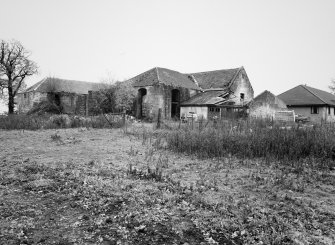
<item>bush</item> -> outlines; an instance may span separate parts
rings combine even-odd
[[[56,114],[60,114],[62,111],[62,107],[57,105],[53,102],[49,101],[42,101],[36,105],[30,110],[29,110],[27,114],[30,115],[34,114],[41,115],[47,113]]]
[[[41,128],[46,124],[47,118],[44,116],[23,115],[18,115],[14,114],[15,115],[4,116],[0,116],[0,129],[13,130],[25,129],[26,130],[36,130]]]
[[[121,116],[115,117],[114,115],[113,119],[106,120],[105,116],[101,115],[96,116],[92,117],[70,116],[66,114],[55,115],[45,114],[41,115],[33,114],[29,115],[19,114],[20,115],[14,114],[15,115],[4,116],[0,116],[0,129],[11,130],[30,130],[47,129],[70,128],[82,127],[105,128],[121,128],[124,124]]]

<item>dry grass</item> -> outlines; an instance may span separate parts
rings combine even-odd
[[[175,153],[162,149],[156,149],[167,147],[167,142],[158,136],[166,131],[152,131],[152,125],[138,125],[128,129],[126,134],[121,129],[76,129],[25,131],[0,131],[0,146],[2,150],[0,154],[0,244],[102,244],[104,240],[110,244],[288,244],[333,244],[335,240],[334,221],[335,223],[334,171],[327,171],[305,168],[301,171],[264,159],[244,159],[229,155],[219,158],[201,160],[194,155]]]

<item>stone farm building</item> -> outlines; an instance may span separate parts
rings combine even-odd
[[[162,112],[162,119],[180,118],[180,116],[185,116],[191,113],[195,114],[205,119],[209,119],[215,115],[220,115],[226,111],[241,110],[253,97],[253,90],[247,75],[243,67],[231,69],[185,74],[175,71],[163,68],[156,67],[137,76],[131,79],[132,84],[138,91],[136,107],[136,118],[148,118],[155,119],[160,108]]]
[[[269,118],[273,119],[275,116],[276,112],[284,111],[288,111],[286,104],[280,99],[272,93],[266,90],[257,96],[250,102],[249,107],[249,114],[251,117],[260,118]]]
[[[102,84],[88,82],[69,80],[62,79],[56,78],[48,77],[28,88],[24,91],[18,94],[16,99],[17,109],[19,113],[25,113],[32,109],[34,106],[43,101],[47,101],[47,100],[55,102],[55,104],[62,107],[63,113],[72,114],[80,114],[82,115],[87,114],[89,94],[89,91],[96,91],[104,87]]]
[[[136,107],[136,118],[142,118],[153,119],[157,117],[160,108],[162,112],[162,119],[179,118],[180,114],[180,103],[188,99],[193,95],[200,91],[201,89],[195,81],[191,79],[188,75],[180,73],[179,72],[163,68],[155,67],[131,79],[130,79],[133,85],[138,91]]]
[[[307,117],[310,121],[318,123],[322,121],[335,121],[335,95],[332,94],[325,91],[310,87],[306,85],[299,85],[277,96],[285,102],[287,106],[290,110],[294,110],[295,114],[298,114]]]
[[[253,89],[246,72],[244,68],[240,66],[240,68],[204,72],[189,74],[196,81],[203,91],[188,100],[181,103],[181,115],[185,117],[189,116],[190,114],[194,114],[196,118],[210,119],[217,118],[222,118],[242,112],[246,111],[246,105],[253,99],[254,93]]]

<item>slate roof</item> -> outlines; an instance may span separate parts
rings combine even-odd
[[[221,104],[226,101],[226,96],[230,94],[229,93],[227,90],[209,90],[198,94],[192,97],[188,100],[182,103],[181,102],[181,106],[190,106],[209,105],[216,105]]]
[[[201,90],[197,85],[197,84],[190,79],[187,75],[171,70],[165,68],[155,67],[131,79],[129,79],[133,82],[133,86],[136,87],[153,86],[151,85],[164,84],[170,86],[177,87],[181,87],[190,89]]]
[[[203,72],[195,73],[191,73],[187,75],[192,75],[198,83],[201,88],[203,89],[222,88],[222,89],[227,88],[236,77],[241,69],[245,69],[242,67],[239,68],[219,70]]]
[[[96,91],[102,88],[107,85],[99,83],[86,82],[80,81],[70,80],[55,78],[47,77],[30,87],[26,89],[23,93],[31,92],[35,91],[36,92],[64,92],[80,94],[88,94],[88,91]]]
[[[293,88],[277,96],[279,98],[285,102],[288,106],[292,106],[323,105],[328,105],[335,106],[335,95],[325,91],[314,88],[304,85],[300,85],[298,86]]]

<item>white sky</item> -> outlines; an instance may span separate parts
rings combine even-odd
[[[256,95],[267,89],[276,95],[300,84],[304,84],[324,90],[328,90],[331,79],[335,77],[335,0],[329,0],[192,0],[33,0],[0,0],[0,39],[18,39],[32,54],[31,59],[37,62],[40,68],[40,74],[27,80],[28,85],[32,85],[46,76],[52,76],[69,79],[98,82],[110,73],[116,79],[130,78],[156,66],[184,72],[197,72],[232,68],[244,66],[254,89]]]

